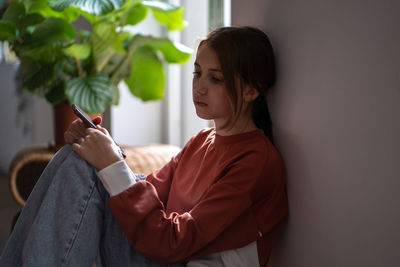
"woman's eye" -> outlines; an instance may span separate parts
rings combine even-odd
[[[212,81],[217,83],[222,82],[222,79],[214,76],[211,76],[211,79]]]
[[[201,74],[202,73],[198,71],[194,71],[193,74],[194,77],[199,77]]]

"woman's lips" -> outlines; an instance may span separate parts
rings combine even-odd
[[[208,105],[207,104],[203,102],[194,100],[194,104],[197,106],[203,107]]]

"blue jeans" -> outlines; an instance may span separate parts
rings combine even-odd
[[[33,266],[86,266],[92,266],[95,261],[97,266],[139,266],[148,267],[171,266],[178,267],[186,264],[158,265],[132,248],[124,234],[113,217],[106,204],[109,196],[96,174],[96,169],[82,159],[72,150],[70,145],[65,145],[53,158],[44,171],[28,199],[26,204],[3,251],[0,261],[0,267]]]

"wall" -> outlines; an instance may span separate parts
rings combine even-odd
[[[399,266],[400,222],[400,100],[400,2],[396,0],[341,1],[333,0],[288,0],[246,1],[232,0],[232,23],[259,26],[269,33],[276,49],[279,72],[279,81],[270,100],[278,147],[286,161],[289,199],[289,220],[269,262],[271,267],[296,267],[381,266],[390,267]]]
[[[53,119],[51,106],[44,100],[30,94],[25,93],[22,98],[27,101],[22,113],[18,108],[21,98],[17,96],[14,76],[15,72],[16,66],[0,62],[0,123],[1,127],[0,132],[0,172],[6,173],[10,163],[15,154],[20,150],[33,145],[46,144],[53,138]]]

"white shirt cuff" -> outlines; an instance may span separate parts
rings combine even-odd
[[[133,173],[124,160],[119,161],[114,163],[99,171],[97,174],[105,188],[112,197],[124,191],[136,183],[136,175]]]

